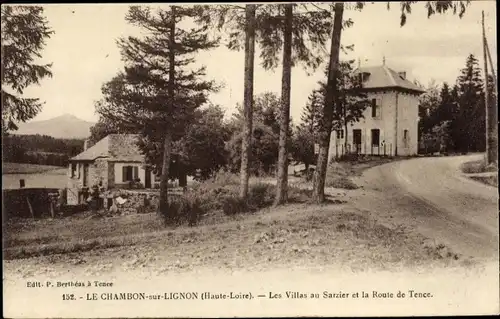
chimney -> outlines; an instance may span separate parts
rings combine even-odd
[[[404,71],[400,71],[402,72],[398,72],[398,74],[401,78],[406,79],[406,72]]]
[[[88,147],[88,139],[85,139],[84,142],[83,151],[86,151]]]

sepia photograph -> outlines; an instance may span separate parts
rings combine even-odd
[[[14,318],[322,317],[500,315],[498,151],[498,111],[496,1],[469,1],[134,3],[1,4],[3,317]]]

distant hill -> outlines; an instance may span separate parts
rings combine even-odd
[[[19,130],[10,133],[22,135],[36,135],[34,134],[46,135],[57,138],[75,139],[88,138],[90,135],[90,127],[96,123],[85,121],[69,114],[65,114],[48,120],[38,121],[34,121],[26,123],[19,123]]]

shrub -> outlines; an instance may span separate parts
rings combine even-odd
[[[257,184],[249,186],[248,203],[250,208],[255,209],[259,209],[271,205],[274,199],[275,187],[274,185],[263,183],[259,183]]]
[[[240,179],[239,175],[238,175],[222,169],[215,173],[210,182],[211,182],[216,185],[224,186],[229,185],[239,185],[240,181]]]
[[[191,226],[195,225],[198,222],[202,215],[206,213],[206,210],[202,207],[200,199],[196,194],[192,192],[188,192],[180,196],[169,201],[168,210],[166,215],[163,215],[164,221],[166,225],[179,225],[187,223]]]
[[[245,212],[249,210],[249,207],[246,201],[242,199],[238,196],[228,196],[223,199],[222,204],[222,209],[225,215],[233,215]]]
[[[341,155],[337,160],[340,162],[354,162],[358,161],[361,155],[356,153],[348,153]]]
[[[310,200],[312,196],[312,189],[305,189],[297,187],[292,186],[288,188],[288,198],[289,202],[295,202],[299,203],[300,202],[306,202]]]
[[[358,187],[351,179],[345,176],[339,176],[339,177],[328,180],[327,185],[329,187],[337,188],[342,189],[347,189],[351,190],[359,188]]]

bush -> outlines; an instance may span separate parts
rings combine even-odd
[[[361,155],[356,153],[348,153],[341,155],[337,160],[337,161],[342,162],[356,162],[360,159]]]
[[[211,181],[208,181],[216,185],[224,186],[229,185],[239,185],[240,181],[240,179],[239,175],[226,171],[221,169],[213,176]]]
[[[257,184],[249,186],[248,202],[249,208],[254,209],[259,209],[271,205],[274,199],[275,190],[275,186],[270,184],[262,183]]]
[[[187,222],[191,225],[197,223],[202,216],[208,212],[221,211],[226,215],[230,216],[242,213],[253,212],[272,205],[274,199],[276,187],[271,184],[264,183],[250,184],[248,194],[247,200],[242,200],[239,196],[239,181],[235,183],[234,174],[224,172],[218,174],[213,180],[197,184],[188,192],[169,202],[169,210],[167,218],[164,216],[166,224],[173,224],[178,225]],[[305,202],[311,197],[311,190],[305,190],[291,186],[288,189],[289,198],[290,202]],[[224,184],[224,182],[229,182],[229,184]]]
[[[312,195],[312,189],[305,189],[297,187],[290,186],[288,189],[288,201],[292,203],[293,202],[300,203],[307,202],[311,199]]]
[[[225,215],[233,215],[245,212],[249,210],[249,207],[246,201],[242,199],[238,196],[228,196],[222,200],[222,209]]]
[[[240,198],[238,192],[226,195],[222,200],[222,209],[225,215],[234,215],[240,213],[248,212],[252,212],[257,210],[268,206],[272,204],[274,196],[274,192],[275,188],[273,185],[262,183],[258,183],[260,184],[250,185],[249,188],[248,199],[245,201]]]
[[[342,189],[346,189],[350,190],[357,189],[358,187],[350,178],[343,176],[342,176],[328,180],[327,186],[330,187]]]
[[[195,225],[198,222],[202,215],[206,213],[201,204],[200,198],[193,192],[189,192],[171,200],[169,202],[167,214],[163,216],[166,225],[181,225],[187,223],[191,226]]]

